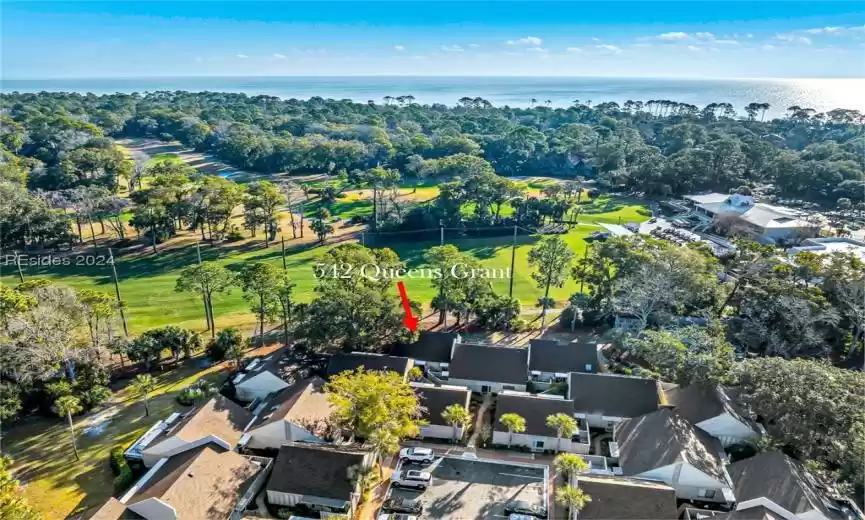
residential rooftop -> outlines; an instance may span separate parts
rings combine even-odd
[[[451,426],[442,417],[442,413],[450,405],[457,404],[468,408],[471,396],[471,390],[465,387],[446,385],[439,386],[423,383],[413,383],[410,384],[419,398],[420,404],[426,409],[423,419],[433,425]]]
[[[336,354],[331,357],[327,367],[327,376],[329,377],[345,371],[353,370],[362,367],[366,370],[375,371],[392,371],[404,377],[407,376],[409,369],[413,366],[411,358],[401,357],[369,353],[359,353],[342,353]]]
[[[528,379],[528,348],[459,343],[454,346],[454,351],[450,367],[450,379],[456,379],[495,382],[520,385],[525,384]]]
[[[672,520],[677,518],[677,506],[675,489],[664,484],[641,480],[619,477],[608,477],[589,475],[579,475],[577,486],[592,498],[579,513],[580,520]]]
[[[417,361],[444,363],[449,363],[451,359],[452,348],[455,343],[460,341],[460,335],[456,333],[432,331],[422,331],[417,341],[412,343],[396,345],[391,351],[392,355],[411,358]]]
[[[636,475],[654,469],[681,462],[687,463],[709,476],[724,482],[727,480],[720,454],[724,451],[719,441],[694,426],[673,410],[664,408],[654,412],[620,422],[615,429],[614,438],[618,446],[618,460],[625,476]]]
[[[551,340],[535,339],[530,341],[529,354],[529,371],[567,374],[571,372],[598,372],[599,359],[597,351],[597,345],[593,343],[563,343]]]
[[[267,403],[265,408],[249,429],[256,429],[277,421],[287,420],[299,424],[314,424],[329,418],[333,410],[327,395],[324,389],[325,381],[317,376],[299,382],[275,394]]]
[[[349,500],[355,488],[350,478],[350,468],[361,467],[368,452],[358,448],[320,444],[300,443],[288,443],[281,447],[274,463],[270,478],[266,486],[266,490],[301,495],[305,495],[342,500]]]
[[[662,403],[662,392],[657,382],[652,379],[627,376],[616,374],[589,374],[576,372],[570,374],[569,382],[568,397],[574,401],[574,409],[578,413],[624,418],[636,417],[657,410]]]
[[[508,413],[514,413],[524,418],[526,426],[524,434],[541,436],[556,437],[556,432],[545,423],[550,415],[561,413],[573,418],[573,401],[556,396],[547,396],[517,392],[506,391],[497,395],[496,412],[492,429],[501,431],[506,429],[500,422],[501,416]]]

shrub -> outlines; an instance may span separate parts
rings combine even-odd
[[[521,318],[516,318],[511,321],[509,327],[511,332],[522,332],[528,330],[529,324],[525,319]]]
[[[206,353],[211,360],[215,362],[225,359],[225,355],[228,350],[233,347],[238,346],[243,344],[243,340],[242,336],[238,330],[233,328],[228,328],[219,332],[216,337],[209,342]]]
[[[225,241],[228,242],[235,242],[243,240],[246,238],[243,233],[235,229],[230,231],[226,234]]]
[[[200,401],[216,393],[218,389],[213,385],[205,380],[201,380],[185,388],[177,395],[176,399],[178,403],[184,406],[191,406]]]
[[[134,475],[126,460],[123,456],[123,447],[116,447],[111,450],[109,461],[112,471],[116,476],[113,481],[114,492],[118,492],[123,491],[133,484],[134,479]]]

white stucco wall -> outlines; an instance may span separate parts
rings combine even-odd
[[[420,433],[419,437],[423,438],[454,439],[453,427],[446,425],[437,425],[429,424],[420,427]],[[463,433],[463,428],[458,427],[457,432],[458,438],[461,438]]]
[[[514,433],[512,438],[507,431],[493,431],[492,444],[508,445],[509,439],[512,439],[511,446],[516,447],[523,446],[540,451],[544,450],[559,451],[586,454],[589,452],[589,445],[571,442],[569,439],[563,438],[559,444],[556,437],[543,436]],[[537,441],[544,444],[540,447],[536,446]]]
[[[526,391],[526,383],[516,385],[498,382],[482,381],[449,378],[446,384],[453,385],[458,385],[467,387],[473,391],[471,392],[482,393],[482,386],[490,386],[490,393],[500,393],[505,390]]]
[[[758,433],[729,413],[725,413],[701,422],[695,425],[711,435],[719,439],[724,447],[741,442],[747,439],[758,437]]]
[[[250,402],[256,399],[263,399],[272,393],[277,392],[289,386],[285,381],[268,371],[264,372],[243,380],[236,387],[236,395],[238,400]]]
[[[724,488],[729,489],[727,485],[708,475],[687,463],[678,463],[665,466],[630,476],[652,480],[662,481],[676,490],[677,499],[685,500],[689,499],[720,503],[726,502],[722,492]],[[699,493],[700,489],[709,489],[716,490],[715,496],[711,498],[701,497]]]
[[[624,420],[626,418],[611,416],[606,416],[595,414],[589,414],[579,411],[573,415],[576,417],[585,419],[590,427],[597,428],[601,428],[605,429],[610,428],[609,423],[618,423]]]

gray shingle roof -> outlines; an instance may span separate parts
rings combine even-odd
[[[763,497],[767,498],[785,509],[797,515],[815,509],[832,516],[825,503],[826,497],[810,480],[804,465],[780,452],[764,452],[747,459],[730,464],[727,468],[733,483],[733,488],[738,502]]]
[[[673,520],[677,518],[677,506],[675,490],[665,484],[625,478],[579,475],[578,485],[591,499],[578,514],[581,520]]]
[[[496,382],[510,384],[525,384],[528,379],[528,349],[524,348],[481,345],[460,343],[455,346],[450,368],[450,378],[457,379]]]
[[[320,444],[296,443],[288,443],[281,447],[274,463],[272,472],[265,490],[349,501],[356,486],[349,480],[349,468],[362,465],[366,451],[355,448]]]
[[[575,412],[626,418],[639,416],[657,410],[661,403],[660,391],[657,381],[650,379],[625,376],[614,374],[594,374],[572,373],[569,380],[569,397],[574,400]]]
[[[694,426],[674,411],[667,408],[620,422],[616,427],[614,436],[619,448],[619,463],[626,476],[633,476],[654,469],[684,461],[706,474],[722,482],[727,482],[720,454],[724,451],[719,441]]]
[[[728,413],[743,423],[750,425],[751,421],[740,406],[735,402],[723,387],[714,387],[699,385],[691,385],[685,388],[676,388],[666,392],[669,403],[674,405],[679,414],[694,424],[696,424],[724,413]]]
[[[570,343],[564,344],[556,341],[532,339],[530,343],[529,370],[557,373],[582,372],[597,372],[599,363],[596,345],[587,343]],[[585,365],[591,365],[592,369],[587,371]]]
[[[456,333],[429,331],[421,331],[418,341],[408,344],[401,344],[397,345],[392,349],[391,354],[430,362],[450,362],[452,347],[455,341],[459,341],[460,336]]]
[[[573,416],[573,402],[568,400],[534,396],[526,396],[502,393],[498,395],[496,403],[496,411],[493,429],[499,431],[508,431],[499,421],[502,415],[508,413],[514,413],[524,418],[526,423],[524,434],[555,437],[556,432],[545,424],[548,416],[559,413],[563,413],[569,416]]]
[[[449,406],[453,404],[458,404],[467,407],[471,396],[471,391],[467,388],[455,389],[457,388],[441,387],[417,386],[412,385],[416,394],[418,395],[421,406],[425,407],[426,411],[423,418],[433,425],[442,425],[449,426],[442,417],[442,412]]]

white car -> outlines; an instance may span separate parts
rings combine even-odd
[[[408,470],[406,471],[399,471],[393,473],[391,481],[393,486],[398,487],[408,487],[425,490],[431,483],[431,473],[413,470]]]
[[[426,465],[432,463],[435,457],[435,456],[432,450],[428,448],[405,448],[400,451],[399,457],[402,462],[407,462],[418,463]]]

